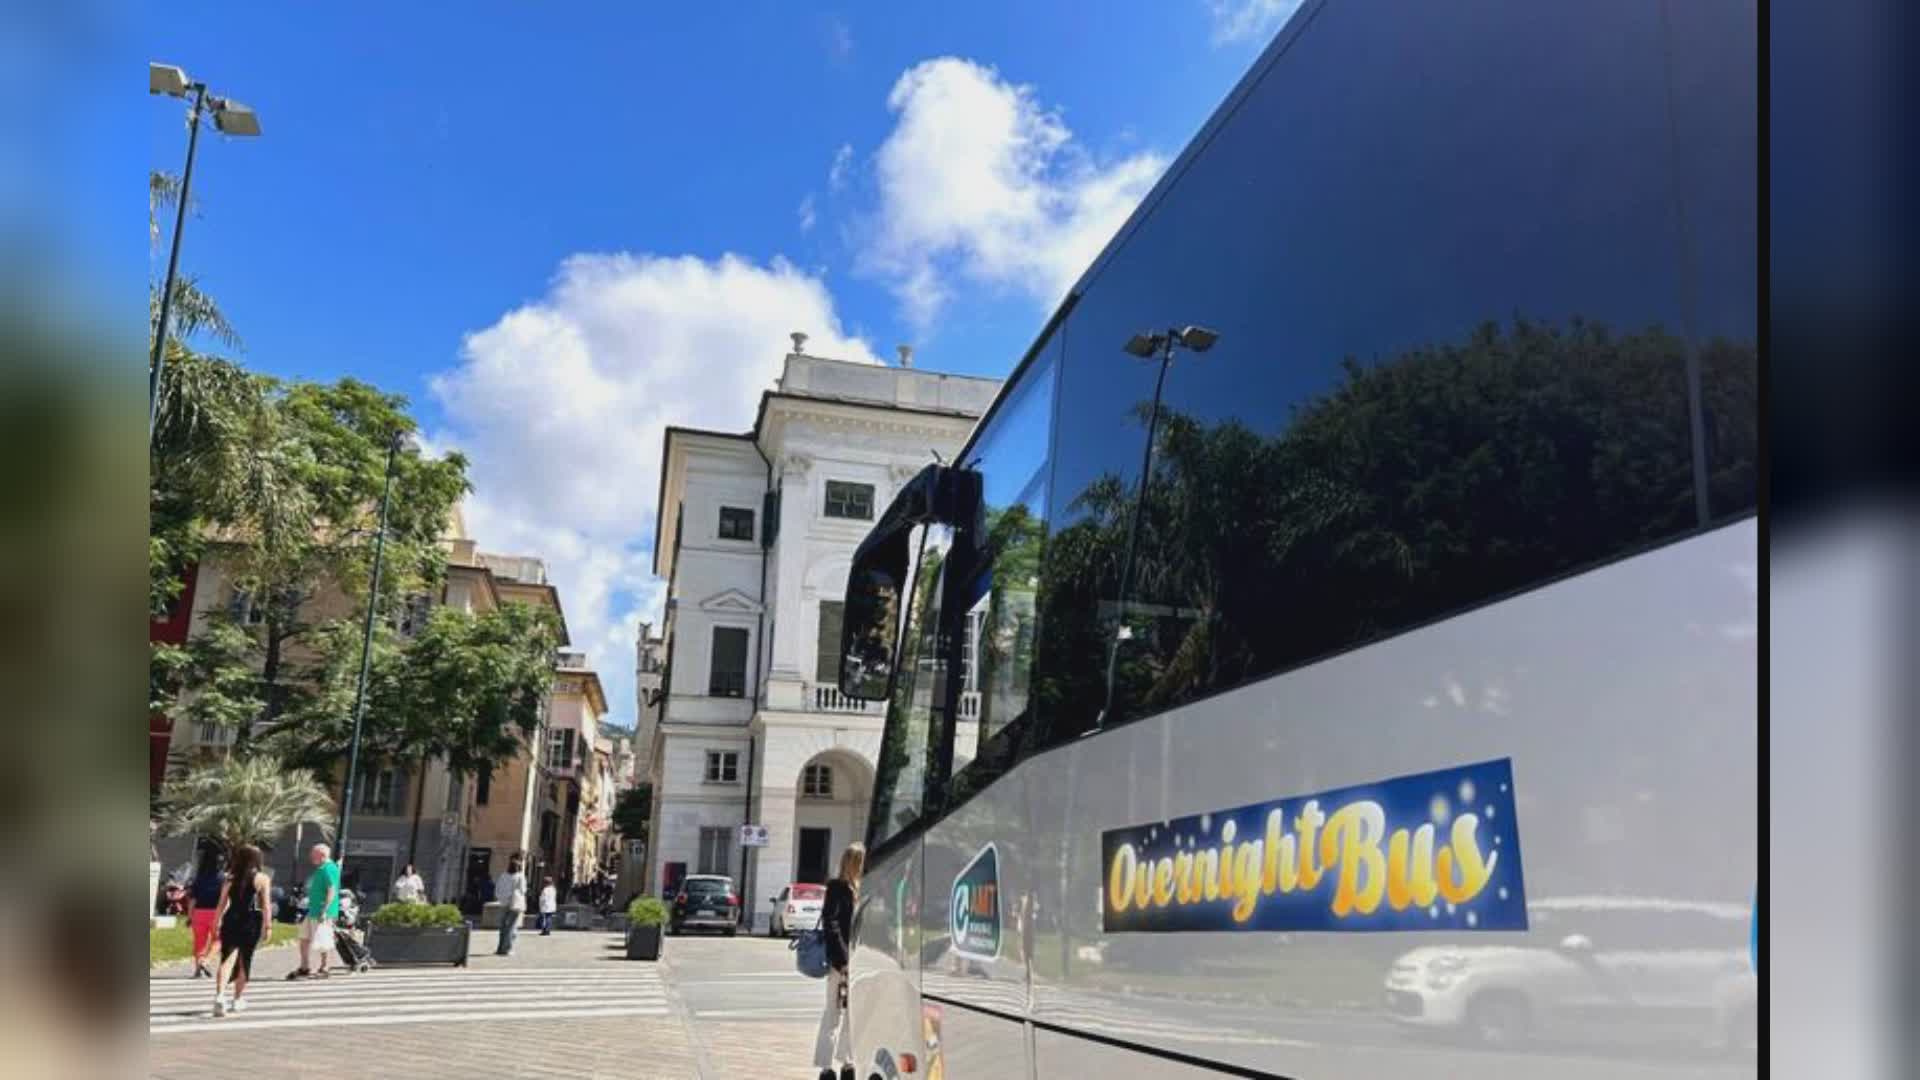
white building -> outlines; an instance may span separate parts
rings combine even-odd
[[[856,364],[804,355],[797,335],[775,388],[764,394],[751,432],[731,433],[672,427],[665,436],[654,572],[669,581],[663,637],[667,659],[661,707],[640,756],[654,785],[653,838],[647,849],[649,887],[666,894],[685,873],[723,873],[734,877],[753,909],[755,927],[766,927],[771,896],[790,881],[824,881],[845,844],[863,837],[884,713],[883,705],[845,699],[836,688],[839,611],[853,552],[896,493],[938,454],[951,461],[999,388],[994,380],[926,372],[900,367]],[[771,836],[765,849],[742,848],[738,839],[742,823],[764,825]]]

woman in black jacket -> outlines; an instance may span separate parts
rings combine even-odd
[[[828,882],[819,924],[824,936],[830,968],[827,978],[827,999],[816,1039],[815,1062],[822,1080],[836,1080],[832,1064],[837,1060],[845,1062],[852,1049],[847,1004],[848,964],[853,933],[853,918],[865,856],[864,844],[856,842],[846,848],[840,860],[839,875]],[[849,1062],[841,1069],[841,1078],[854,1076],[853,1066]]]

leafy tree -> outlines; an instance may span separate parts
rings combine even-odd
[[[245,759],[229,758],[200,767],[164,784],[160,798],[158,819],[162,833],[176,836],[196,834],[212,836],[228,849],[249,843],[265,845],[296,824],[316,824],[324,835],[330,835],[335,806],[328,790],[310,772],[289,768],[276,758],[264,756]]]
[[[361,767],[387,760],[406,768],[415,776],[409,859],[416,857],[427,766],[437,759],[462,778],[477,775],[511,758],[537,733],[553,678],[559,620],[549,609],[514,602],[478,616],[447,608],[436,609],[414,637],[403,639],[383,622],[377,622],[361,735]],[[362,639],[361,628],[342,620],[318,630],[321,657],[313,682],[314,693],[301,707],[262,729],[268,746],[295,763],[338,775],[349,754]]]
[[[615,832],[624,837],[635,838],[646,836],[652,808],[653,786],[648,782],[643,782],[620,792],[612,816],[612,825]]]

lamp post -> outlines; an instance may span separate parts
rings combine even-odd
[[[1206,352],[1220,337],[1215,331],[1196,326],[1183,328],[1170,328],[1164,332],[1135,334],[1124,346],[1126,352],[1142,359],[1159,359],[1159,367],[1150,410],[1142,463],[1117,594],[1115,631],[1110,641],[1103,706],[1096,722],[1096,728],[1103,728],[1113,705],[1119,643],[1124,626],[1125,602],[1133,566],[1148,484],[1159,409],[1165,379],[1177,346],[1196,354]]]
[[[205,82],[191,81],[180,67],[150,63],[150,93],[179,97],[192,96],[189,124],[189,141],[178,197],[168,265],[163,287],[150,357],[150,402],[149,437],[151,442],[156,427],[167,334],[185,216],[189,200],[201,117],[211,104],[215,125],[224,135],[255,136],[261,134],[257,114],[246,106],[221,97],[210,97]]]
[[[384,545],[397,455],[407,441],[405,433],[395,432],[389,443],[384,482],[379,514],[379,527],[375,537],[374,558],[370,576],[370,585],[363,631],[363,649],[354,702],[347,774],[343,792],[337,859],[344,866],[351,822],[367,687],[370,671],[372,637],[378,605]]]

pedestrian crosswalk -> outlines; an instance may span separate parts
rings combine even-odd
[[[602,971],[575,968],[379,969],[365,973],[291,983],[277,980],[256,982],[246,990],[244,1010],[224,1017],[214,1017],[211,980],[174,977],[149,979],[149,1033],[155,1037],[195,1032],[492,1021],[578,1019],[667,1015],[670,1007],[657,966],[621,964]]]

